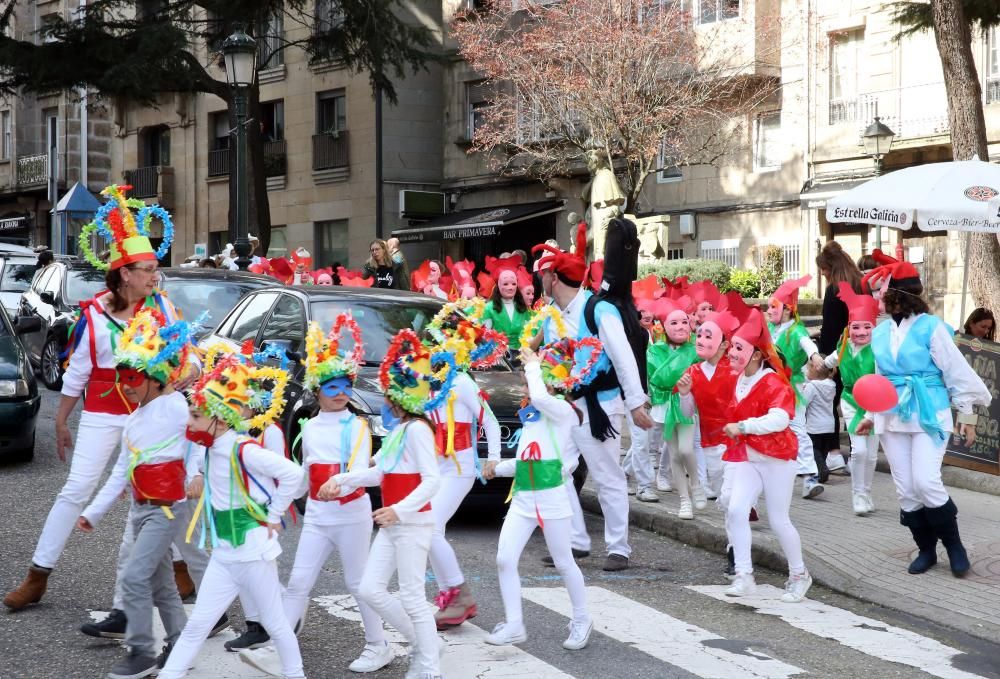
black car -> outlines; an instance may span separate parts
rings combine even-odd
[[[0,307],[0,421],[3,425],[0,429],[0,459],[15,461],[29,461],[33,458],[35,441],[35,425],[41,402],[36,381],[25,351],[18,335],[36,328],[40,321],[33,318],[21,318],[16,325],[12,324],[6,310]]]
[[[203,349],[221,340],[235,350],[251,339],[258,350],[266,344],[279,345],[296,359],[303,350],[307,324],[315,319],[322,328],[329,329],[339,314],[349,310],[361,328],[365,343],[365,364],[356,381],[351,409],[368,420],[374,437],[373,449],[377,450],[386,431],[379,415],[383,401],[378,379],[378,367],[397,331],[408,327],[420,333],[443,305],[439,299],[409,292],[368,288],[308,286],[264,289],[252,292],[231,312],[215,331],[201,342]],[[473,377],[489,398],[489,403],[500,425],[503,457],[513,457],[520,423],[517,415],[523,393],[521,377],[505,364],[488,371],[474,371]],[[302,387],[303,368],[294,360],[290,366],[292,380],[286,394],[288,404],[282,419],[282,425],[291,449],[300,431],[299,420],[313,416],[319,410],[314,395]],[[510,486],[510,479],[497,479],[484,485],[477,483],[473,494],[482,493],[506,496]],[[486,441],[480,438],[478,449],[480,459],[487,456]],[[582,463],[577,482],[582,483],[585,473]],[[300,456],[300,447],[294,446],[293,456]]]
[[[42,328],[25,336],[25,347],[33,364],[38,368],[43,383],[51,390],[61,389],[62,371],[59,355],[66,347],[69,329],[78,314],[80,301],[90,298],[105,289],[105,274],[80,260],[60,258],[40,272],[29,289],[22,295],[19,317],[37,317]],[[248,291],[276,284],[273,278],[247,272],[201,268],[166,268],[160,270],[160,286],[185,318],[192,321],[207,312],[198,337],[207,334],[219,321]]]

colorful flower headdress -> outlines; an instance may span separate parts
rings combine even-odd
[[[388,399],[410,413],[420,415],[441,406],[449,396],[458,370],[454,355],[446,351],[431,352],[420,340],[413,330],[405,329],[398,332],[389,347],[387,353],[380,366],[379,381],[384,394]]]
[[[178,378],[187,367],[189,356],[191,352],[192,324],[180,320],[170,324],[158,309],[144,307],[132,317],[119,339],[114,351],[115,365],[124,365],[144,373],[163,384],[167,384]]]
[[[206,369],[192,391],[192,403],[208,416],[218,418],[239,433],[246,433],[252,429],[263,430],[280,416],[285,406],[284,392],[290,377],[288,372],[276,367],[247,365],[238,355],[213,353],[211,357],[212,367]]]
[[[539,330],[541,324],[547,322],[551,323],[552,336],[558,338],[540,348],[538,352],[544,382],[560,392],[570,392],[579,387],[589,384],[597,375],[604,352],[602,343],[596,336],[580,339],[570,339],[561,312],[554,305],[547,305],[539,310],[537,314],[525,325],[521,338],[521,345],[526,346]]]
[[[555,305],[545,304],[536,308],[536,312],[523,327],[520,339],[520,344],[524,346],[528,345],[539,331],[544,332],[544,323],[551,323],[554,336],[559,338],[566,337],[568,332],[561,313]]]
[[[174,238],[174,229],[169,212],[159,205],[148,206],[141,200],[125,197],[125,192],[133,187],[113,185],[102,190],[101,194],[109,199],[96,213],[94,220],[82,228],[79,238],[79,249],[87,261],[96,268],[103,271],[114,269],[141,261],[155,261],[164,257],[169,250]],[[91,246],[92,235],[96,233],[110,243],[110,263],[102,262],[95,254]],[[150,226],[154,218],[162,222],[163,232],[162,243],[155,252],[149,240]]]
[[[306,348],[304,361],[305,369],[305,377],[303,385],[306,389],[314,389],[334,378],[347,376],[353,382],[364,361],[364,346],[362,341],[360,328],[349,312],[337,316],[330,332],[325,337],[320,327],[315,321],[310,323],[306,336]],[[341,335],[345,330],[349,331],[353,346],[350,352],[340,351]]]
[[[487,368],[498,363],[507,351],[508,341],[504,334],[483,325],[486,301],[480,297],[470,300],[462,300],[446,303],[427,326],[428,333],[443,351],[453,354],[457,365],[464,370],[470,367],[477,369]]]

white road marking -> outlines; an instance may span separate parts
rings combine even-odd
[[[946,679],[976,679],[980,676],[954,668],[951,660],[964,653],[935,640],[889,624],[816,601],[807,599],[799,603],[789,604],[780,601],[781,589],[770,585],[758,585],[756,596],[734,598],[723,595],[725,586],[688,586],[689,589],[721,601],[753,607],[757,613],[775,616],[794,627],[825,639],[833,640],[868,655],[884,660],[914,667],[928,674]]]
[[[716,678],[739,676],[744,678],[779,679],[805,674],[805,670],[782,662],[762,652],[747,648],[738,654],[705,642],[726,641],[715,634],[601,587],[589,586],[587,590],[587,606],[595,622],[595,631],[628,645],[649,655],[701,677]],[[524,598],[567,617],[572,615],[570,603],[565,590],[561,588],[523,588],[522,593]]]
[[[527,676],[536,679],[572,679],[572,675],[566,674],[557,668],[514,646],[492,646],[484,642],[488,633],[470,621],[441,635],[447,644],[441,660],[441,670],[444,677],[487,679],[522,679]],[[361,618],[353,597],[349,595],[333,595],[313,598],[314,602],[334,616],[361,625]],[[386,626],[386,640],[394,645],[396,654],[405,656],[408,644],[403,636],[391,627]]]

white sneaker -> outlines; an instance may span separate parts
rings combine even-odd
[[[659,497],[654,491],[647,487],[637,489],[636,498],[642,502],[659,502]]]
[[[591,633],[593,629],[593,620],[589,618],[584,622],[571,621],[569,625],[570,634],[566,640],[562,644],[563,648],[570,650],[579,650],[584,648],[588,644]]]
[[[875,505],[871,494],[872,493],[868,492],[863,494],[865,503],[866,503],[868,512],[872,512],[875,511]]]
[[[501,622],[495,626],[492,632],[485,638],[485,642],[492,645],[498,646],[515,644],[524,642],[527,639],[526,630],[523,624],[517,625],[511,625],[505,622]]]
[[[828,453],[826,459],[826,463],[828,471],[831,472],[842,470],[846,467],[843,457],[840,453]]]
[[[693,508],[691,500],[683,497],[680,502],[680,506],[678,512],[678,518],[690,520],[694,518]]]
[[[275,647],[270,645],[255,649],[246,649],[239,651],[239,659],[246,664],[271,676],[279,677],[283,677],[282,666],[280,658]]]
[[[390,663],[394,659],[395,655],[391,647],[385,642],[379,643],[370,643],[366,644],[360,656],[349,665],[349,669],[354,672],[361,673],[373,672],[381,669]]]
[[[756,585],[754,577],[752,573],[737,573],[732,581],[732,585],[724,591],[725,596],[735,597],[750,596],[756,593]]]
[[[661,492],[671,492],[673,489],[670,481],[668,478],[658,475],[656,478],[656,489]]]
[[[812,583],[812,579],[808,572],[804,572],[796,575],[790,575],[788,580],[786,581],[785,590],[781,597],[781,601],[787,603],[796,603],[803,600]]]
[[[805,499],[811,499],[820,495],[826,488],[819,482],[817,477],[813,476],[803,476],[802,497]]]
[[[692,490],[692,497],[695,509],[700,510],[704,510],[707,506],[707,496],[704,487],[699,485]]]
[[[852,493],[852,505],[855,515],[862,516],[868,513],[868,506],[863,493]]]

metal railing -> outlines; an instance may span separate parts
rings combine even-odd
[[[347,167],[349,163],[348,158],[348,131],[339,131],[331,134],[317,134],[312,136],[313,160],[313,170],[320,170],[334,168]]]
[[[861,93],[855,98],[844,98],[829,101],[829,124],[856,123],[861,135],[877,114],[882,122],[894,131],[897,139],[922,137],[941,134],[949,132],[948,107],[944,82],[936,82]]]
[[[264,171],[266,177],[282,176],[286,173],[287,161],[286,140],[281,140],[264,142]],[[208,157],[208,177],[215,177],[229,175],[231,166],[231,149],[226,148],[210,151]]]
[[[778,246],[782,249],[783,259],[783,276],[784,280],[801,277],[801,244],[795,244],[787,244]],[[767,245],[760,245],[754,248],[754,262],[755,266],[759,271],[763,266]]]
[[[739,265],[739,247],[726,247],[724,248],[710,248],[701,250],[701,258],[705,259],[722,261],[730,267],[735,268]]]
[[[133,187],[130,196],[134,198],[157,198],[159,190],[159,176],[160,166],[149,166],[124,171],[125,182]]]
[[[48,180],[48,154],[38,154],[34,155],[18,157],[17,162],[17,185],[24,186],[38,184],[45,184]]]
[[[258,51],[258,60],[257,65],[259,70],[277,67],[284,63],[283,56],[283,44],[280,32],[276,35],[260,35],[257,37]]]
[[[208,158],[208,177],[214,177],[228,175],[230,171],[230,149],[225,148],[209,151]]]
[[[1000,102],[1000,78],[992,77],[987,79],[985,88],[984,89],[984,97],[987,104]]]

